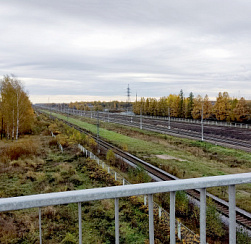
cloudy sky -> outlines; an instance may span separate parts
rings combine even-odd
[[[126,91],[129,83],[132,101],[137,93],[139,97],[158,97],[166,96],[171,93],[178,94],[182,88],[186,97],[191,92],[203,95],[208,94],[210,98],[214,99],[220,91],[227,91],[233,98],[243,96],[247,99],[251,99],[251,0],[245,0],[129,0],[0,0],[0,75],[13,74],[19,78],[24,84],[29,93],[32,102],[65,102],[86,100],[126,100]]]

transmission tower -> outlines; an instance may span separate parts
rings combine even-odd
[[[127,114],[130,107],[130,95],[131,93],[130,88],[128,83],[127,92]]]
[[[127,100],[128,106],[130,103],[130,95],[131,93],[130,88],[128,83],[127,94]]]

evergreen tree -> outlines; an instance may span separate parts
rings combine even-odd
[[[192,112],[194,104],[194,96],[192,92],[190,92],[188,100],[187,111],[187,118],[192,118]]]
[[[184,96],[183,91],[181,88],[179,95],[179,106],[178,117],[183,118],[184,116]]]

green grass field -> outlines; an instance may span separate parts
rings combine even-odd
[[[100,137],[122,148],[125,144],[127,147],[129,152],[143,159],[148,162],[161,168],[181,178],[190,178],[208,176],[212,176],[228,174],[251,172],[251,154],[242,151],[214,145],[204,142],[200,142],[186,139],[178,138],[151,132],[127,127],[114,124],[110,124],[102,122],[99,130],[100,134]],[[246,185],[237,186],[237,204],[238,206],[251,212],[251,184],[244,184]],[[82,118],[81,119],[68,117],[68,121],[85,129],[95,134],[97,133],[96,121]],[[227,200],[227,190],[224,188],[214,188],[209,190],[210,192],[222,198]],[[52,113],[52,115],[61,119],[67,120],[66,116],[60,114]],[[161,154],[165,159],[161,158]]]

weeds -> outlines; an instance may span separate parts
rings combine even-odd
[[[144,168],[143,168],[139,166],[135,168],[130,168],[128,172],[128,176],[131,183],[143,183],[150,182],[151,180],[151,178],[147,173]]]
[[[10,161],[17,160],[21,157],[23,157],[23,158],[32,156],[37,155],[39,154],[38,149],[38,143],[30,139],[28,139],[26,140],[16,141],[8,144],[5,146],[1,148],[0,155],[0,161],[4,163],[6,163]]]

